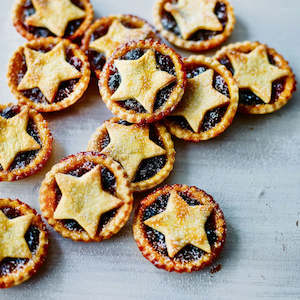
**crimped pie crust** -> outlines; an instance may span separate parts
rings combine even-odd
[[[160,268],[170,272],[173,271],[181,273],[184,272],[190,272],[197,271],[211,264],[219,255],[223,247],[226,237],[226,231],[227,233],[226,225],[223,213],[216,202],[214,201],[212,197],[208,195],[203,191],[194,186],[190,187],[186,185],[175,184],[171,186],[167,185],[160,188],[154,191],[141,201],[135,213],[133,228],[134,237],[143,256],[158,268]],[[161,195],[170,193],[171,191],[184,192],[191,198],[196,199],[202,204],[212,204],[214,207],[212,213],[214,216],[216,227],[216,232],[218,240],[211,246],[211,253],[206,253],[202,255],[200,260],[187,262],[181,262],[167,256],[165,256],[155,250],[147,238],[145,231],[145,226],[143,222],[143,217],[145,209],[155,201]]]
[[[133,202],[132,193],[130,189],[130,184],[122,167],[116,162],[106,155],[94,152],[83,152],[75,155],[71,155],[63,159],[57,164],[53,166],[51,170],[47,173],[45,178],[42,183],[40,190],[40,205],[43,216],[45,217],[50,225],[65,238],[70,238],[75,241],[82,241],[87,242],[96,241],[98,242],[109,238],[120,230],[124,226],[128,219],[132,210]],[[114,175],[116,179],[116,191],[119,198],[122,199],[124,203],[119,208],[117,213],[103,228],[94,238],[91,238],[86,231],[78,232],[67,229],[60,221],[54,218],[54,212],[57,206],[56,201],[55,185],[56,181],[54,176],[59,173],[65,173],[77,166],[80,166],[86,162],[92,162],[98,165],[103,166],[110,170]]]
[[[175,159],[175,151],[173,142],[169,133],[163,125],[159,123],[154,123],[153,125],[157,131],[164,145],[166,152],[167,161],[163,168],[152,177],[148,179],[142,181],[136,182],[131,182],[131,189],[134,191],[143,191],[155,187],[166,179],[170,173],[172,171]],[[105,122],[100,127],[96,129],[96,132],[92,135],[88,145],[88,151],[96,151],[101,152],[104,148],[101,147],[101,142],[108,134],[106,127],[107,123],[108,124],[116,123],[121,120],[117,117],[114,117],[109,120]],[[138,127],[141,125],[133,125]]]
[[[87,88],[90,80],[90,66],[87,58],[83,51],[77,45],[70,42],[69,40],[65,39],[49,37],[50,38],[42,38],[26,43],[25,45],[18,48],[10,59],[7,74],[8,84],[11,91],[16,97],[20,105],[27,105],[35,109],[40,112],[50,112],[57,111],[61,110],[70,106],[80,99],[83,94]],[[80,59],[82,63],[81,73],[82,75],[77,83],[74,88],[73,92],[61,101],[54,103],[37,103],[32,101],[28,98],[23,95],[21,91],[18,90],[18,71],[20,68],[20,62],[24,54],[25,47],[33,49],[47,48],[45,47],[50,46],[56,46],[61,41],[65,47],[73,50],[74,56]]]
[[[17,269],[9,274],[4,276],[0,276],[0,288],[7,288],[18,285],[27,280],[35,274],[45,261],[47,256],[48,250],[48,234],[46,226],[43,222],[41,216],[33,209],[26,204],[18,200],[13,200],[7,198],[3,199],[0,199],[0,208],[4,207],[8,207],[13,208],[19,210],[22,215],[34,214],[31,224],[35,225],[39,229],[40,233],[39,238],[39,244],[37,249],[35,253],[33,253],[32,258],[22,267]]]
[[[171,43],[180,48],[188,50],[197,52],[199,51],[203,51],[218,47],[220,45],[231,35],[236,21],[233,8],[228,0],[219,0],[226,5],[228,19],[225,27],[222,33],[218,34],[211,39],[202,41],[198,41],[186,40],[170,31],[166,30],[163,26],[161,22],[162,18],[162,13],[164,9],[164,5],[168,2],[171,4],[172,0],[158,0],[154,7],[153,13],[154,23],[156,28],[161,34],[161,35]]]

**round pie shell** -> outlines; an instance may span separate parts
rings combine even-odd
[[[47,174],[41,185],[39,201],[42,214],[53,228],[65,238],[69,238],[75,241],[92,242],[92,241],[99,242],[105,239],[109,239],[113,235],[117,233],[126,223],[129,218],[133,205],[133,196],[127,176],[122,167],[110,157],[96,152],[82,152],[75,155],[71,155],[63,159],[50,170]],[[74,167],[79,166],[88,161],[102,165],[111,171],[114,175],[116,179],[117,193],[119,198],[123,200],[123,203],[118,210],[117,214],[112,218],[94,238],[90,237],[84,229],[82,232],[69,230],[58,220],[54,218],[54,213],[56,208],[55,175],[58,173],[66,173],[70,170],[74,169]]]
[[[167,161],[163,168],[156,174],[152,177],[148,179],[142,181],[136,182],[131,182],[131,189],[134,191],[142,191],[147,190],[156,186],[164,181],[168,176],[172,170],[175,160],[175,151],[173,142],[171,136],[167,130],[163,125],[159,123],[152,124],[156,129],[163,142],[166,152]],[[103,150],[100,145],[101,140],[108,135],[107,128],[106,130],[106,125],[112,123],[117,123],[120,119],[115,116],[100,126],[92,136],[88,144],[88,151],[96,151],[100,152]],[[135,126],[140,126],[142,125],[132,124]]]
[[[22,202],[17,199],[15,200],[5,198],[0,200],[0,207],[10,207],[19,210],[23,216],[24,215],[33,214],[34,216],[31,224],[34,224],[39,229],[40,233],[39,239],[39,243],[38,247],[36,251],[29,260],[22,268],[18,268],[9,274],[4,276],[0,276],[0,288],[7,288],[18,285],[22,283],[27,280],[35,274],[45,261],[47,257],[48,249],[48,232],[46,226],[43,222],[41,217],[36,211],[26,204]]]
[[[244,53],[248,53],[250,52],[260,45],[264,45],[267,49],[268,54],[270,54],[273,58],[276,63],[276,66],[282,69],[288,70],[289,74],[286,80],[284,89],[277,100],[273,103],[266,104],[252,105],[239,104],[239,111],[243,113],[250,114],[266,114],[271,113],[278,110],[284,106],[291,99],[292,95],[296,90],[297,83],[293,72],[288,62],[284,59],[282,55],[278,53],[275,49],[268,47],[268,45],[257,42],[246,41],[244,42],[231,44],[222,48],[215,54],[214,58],[218,60],[225,56],[228,52],[232,51],[236,51]]]
[[[20,34],[26,39],[30,41],[31,40],[35,40],[43,37],[38,37],[28,31],[27,30],[24,25],[22,20],[23,6],[27,0],[16,0],[15,4],[13,8],[12,15],[13,24],[18,32]],[[84,10],[86,13],[84,20],[79,27],[74,33],[73,35],[66,37],[66,38],[71,40],[75,40],[81,37],[85,32],[89,26],[92,22],[94,15],[94,11],[92,6],[90,2],[90,0],[80,0],[84,7]]]
[[[218,257],[224,245],[227,231],[226,224],[223,213],[218,204],[214,201],[212,197],[208,195],[202,190],[198,189],[197,187],[177,184],[173,185],[166,185],[154,191],[142,200],[136,210],[133,225],[133,232],[137,245],[143,256],[158,268],[171,272],[173,271],[181,273],[184,272],[191,272],[200,270],[209,265]],[[144,228],[143,221],[143,217],[145,209],[154,202],[160,195],[170,193],[171,191],[184,192],[189,196],[197,200],[202,204],[213,204],[214,208],[212,213],[214,215],[218,240],[211,246],[211,253],[207,253],[202,255],[200,260],[187,262],[180,262],[162,254],[155,250],[147,238]]]
[[[17,168],[10,171],[0,170],[0,181],[13,181],[20,180],[24,178],[32,175],[36,173],[41,169],[42,169],[48,160],[51,154],[52,150],[53,138],[51,133],[48,127],[48,123],[47,122],[40,113],[33,109],[29,109],[29,118],[33,120],[37,127],[42,146],[37,155],[30,163],[23,168]],[[0,104],[0,111],[10,106],[14,106],[16,104],[10,103],[3,105]]]
[[[166,45],[154,40],[143,40],[135,42],[130,42],[119,47],[109,59],[105,65],[100,77],[99,84],[99,88],[102,98],[109,110],[120,118],[131,123],[139,123],[137,124],[151,123],[160,120],[173,111],[180,101],[183,95],[186,83],[186,76],[182,60],[177,53]],[[110,69],[114,62],[116,60],[124,55],[129,51],[137,48],[144,49],[152,49],[170,57],[174,65],[177,79],[177,83],[165,104],[152,113],[138,113],[132,110],[128,110],[120,106],[117,101],[111,100],[112,93],[109,87],[108,81],[110,74]]]
[[[20,105],[27,105],[35,109],[40,112],[50,112],[59,111],[66,108],[70,106],[76,102],[80,99],[87,88],[90,80],[90,65],[86,56],[82,50],[76,44],[72,43],[68,40],[59,38],[50,37],[48,38],[42,38],[28,42],[23,46],[19,47],[15,52],[11,58],[9,62],[7,75],[8,83],[9,87],[11,91],[16,97]],[[24,96],[21,91],[18,90],[18,72],[21,60],[24,54],[25,46],[33,49],[37,49],[49,46],[50,45],[57,45],[62,40],[66,48],[71,48],[74,54],[74,56],[80,59],[82,63],[82,67],[81,71],[82,75],[77,84],[76,84],[72,93],[61,101],[54,103],[50,103],[44,104],[35,102]]]
[[[222,33],[218,34],[209,40],[199,41],[186,40],[172,32],[165,29],[162,24],[161,19],[162,21],[162,15],[164,7],[167,2],[172,2],[172,0],[158,0],[154,7],[153,14],[154,22],[156,29],[160,32],[163,37],[176,46],[183,49],[198,52],[203,51],[218,47],[220,45],[231,35],[235,25],[236,21],[233,8],[228,0],[219,0],[226,5],[227,11],[227,17],[228,19],[225,27]]]

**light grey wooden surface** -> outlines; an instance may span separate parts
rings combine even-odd
[[[222,270],[211,276],[209,269],[193,274],[172,274],[156,269],[140,254],[132,237],[131,222],[115,237],[99,244],[83,244],[64,239],[50,229],[50,240],[51,244],[48,262],[34,278],[18,287],[0,291],[0,299],[185,299],[300,299],[300,223],[300,196],[300,96],[298,91],[290,103],[279,112],[265,116],[237,116],[231,127],[217,139],[195,145],[176,141],[177,158],[174,170],[166,183],[182,183],[198,186],[214,196],[223,210],[228,224],[228,239],[222,255],[218,262],[222,264]],[[50,124],[55,140],[53,155],[46,167],[39,174],[19,182],[11,183],[0,183],[0,197],[17,197],[39,210],[38,193],[41,180],[54,163],[64,156],[84,150],[90,136],[96,128],[111,115],[99,98],[95,82],[92,82],[85,97],[70,109],[57,113],[44,115]],[[237,17],[236,29],[229,41],[258,40],[275,48],[289,60],[297,76],[300,72],[300,2],[296,0],[231,0]],[[14,50],[25,41],[13,28],[10,20],[12,0],[2,0],[0,12],[0,34],[1,38],[0,69],[0,102],[14,101],[5,80],[7,63]],[[152,21],[151,11],[154,0],[92,0],[97,16],[119,13],[133,13]]]

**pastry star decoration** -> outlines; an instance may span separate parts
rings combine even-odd
[[[44,27],[48,29],[53,33],[58,36],[62,37],[64,34],[67,26],[70,21],[83,18],[85,17],[86,13],[81,9],[72,3],[71,0],[32,0],[33,5],[36,12],[32,15],[25,19],[25,23],[32,26],[39,27]]]
[[[181,34],[184,39],[188,39],[192,34],[201,29],[209,30],[214,31],[222,31],[223,27],[219,20],[214,12],[216,4],[219,0],[178,0],[178,3],[174,4],[167,2],[164,7],[166,11],[171,13],[175,19],[179,27]]]
[[[122,201],[109,193],[103,190],[101,182],[100,167],[99,165],[92,169],[92,170],[80,177],[73,176],[59,173],[55,176],[56,181],[62,193],[62,197],[54,213],[54,219],[72,219],[78,222],[92,238],[96,235],[99,222],[101,215],[121,205]]]
[[[41,147],[35,140],[34,138],[29,135],[26,131],[29,117],[28,112],[28,108],[26,107],[17,115],[12,118],[6,119],[0,116],[0,164],[5,171],[7,171],[18,153],[23,152],[40,149]]]
[[[176,77],[164,71],[157,69],[156,64],[155,55],[153,50],[148,50],[143,56],[136,60],[116,60],[115,64],[120,73],[121,79],[121,84],[111,97],[112,101],[121,101],[133,98],[140,102],[147,111],[148,112],[152,113],[157,92],[162,88],[163,88],[176,79]]]
[[[266,48],[264,45],[260,45],[248,54],[246,54],[235,51],[230,52],[227,54],[231,62],[234,69],[234,77],[237,81],[240,88],[247,88],[249,89],[266,103],[268,103],[271,101],[272,89],[272,85],[273,81],[288,75],[288,71],[281,69],[276,66],[270,64]]]
[[[215,206],[209,205],[203,205],[189,206],[175,191],[171,191],[166,210],[165,211],[150,218],[144,221],[146,225],[164,234],[169,257],[173,257],[184,247],[189,244],[191,244],[200,249],[208,253],[212,252],[205,230],[205,224],[212,211]]]
[[[113,123],[111,124],[107,124],[106,127],[110,137],[110,141],[109,145],[102,150],[102,153],[106,153],[121,163],[127,173],[130,180],[133,180],[135,175],[142,160],[153,157],[166,154],[166,150],[162,148],[149,139],[149,127],[141,127],[134,125],[129,126]]]
[[[32,214],[26,215],[11,219],[7,218],[4,213],[0,209],[0,263],[5,257],[16,258],[31,258],[32,255],[29,249],[24,237],[31,223],[33,216]]]
[[[107,34],[97,39],[90,44],[89,48],[98,52],[103,52],[108,58],[119,45],[132,40],[141,40],[146,39],[149,33],[149,30],[143,27],[141,28],[131,29],[127,28],[118,20],[114,20],[109,28]]]
[[[205,114],[210,110],[215,108],[226,104],[230,102],[230,99],[213,88],[212,84],[213,82],[214,71],[210,69],[193,78],[187,80],[187,87],[184,96],[177,109],[173,112],[172,116],[183,116],[187,121],[191,127],[195,131],[193,132],[198,132],[203,121]]]
[[[35,88],[39,88],[50,104],[54,101],[55,95],[58,89],[61,82],[72,79],[81,77],[81,73],[74,67],[68,63],[65,59],[65,48],[63,42],[59,42],[51,51],[44,53],[29,48],[25,48],[24,51],[27,66],[28,70],[18,86],[18,90],[25,90]]]

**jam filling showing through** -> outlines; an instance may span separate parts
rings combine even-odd
[[[242,104],[251,106],[260,105],[265,105],[266,103],[252,92],[250,89],[239,89],[239,103]],[[270,104],[271,104],[277,101],[280,95],[284,90],[286,81],[286,78],[280,78],[282,79],[275,80],[272,85],[272,92]],[[219,58],[220,63],[224,65],[232,74],[234,74],[234,70],[232,65],[228,57],[226,56],[225,56],[220,59]],[[269,54],[268,53],[269,63],[276,66],[276,63],[273,57]]]
[[[0,277],[8,275],[15,271],[19,270],[21,268],[27,263],[28,263],[29,259],[25,258],[12,258],[8,257],[0,261]],[[30,225],[24,237],[30,250],[32,254],[36,253],[37,249],[38,249],[39,243],[40,230],[34,225]],[[22,215],[20,211],[14,208],[8,207],[1,207],[0,210],[5,214],[7,218],[12,219],[13,219]]]
[[[46,28],[42,27],[38,27],[26,25],[25,22],[26,18],[27,18],[35,13],[35,10],[31,0],[26,0],[23,6],[22,23],[23,27],[30,33],[37,37],[37,38],[44,37],[51,37],[55,36],[53,33]],[[74,34],[78,29],[82,23],[83,23],[84,19],[78,19],[69,22],[65,31],[65,33],[63,37],[66,38]],[[84,6],[81,2],[80,0],[71,0],[72,3],[83,10],[84,10]]]
[[[101,167],[101,182],[103,190],[112,194],[116,196],[116,179],[113,173],[109,169],[105,167]],[[92,162],[88,161],[68,172],[67,174],[77,177],[81,177],[82,176],[93,169],[97,165]],[[99,224],[98,225],[98,233],[100,233],[104,226],[117,214],[118,207],[101,215]],[[80,225],[77,221],[70,219],[66,219],[62,220],[56,220],[61,222],[66,229],[73,231],[83,232],[85,231]],[[56,202],[56,207],[61,199],[62,195],[61,191],[55,182]]]
[[[200,41],[209,40],[216,36],[217,35],[223,32],[226,25],[228,21],[227,10],[227,9],[225,4],[221,2],[217,2],[215,9],[215,13],[218,19],[222,25],[223,27],[223,31],[198,30],[191,36],[190,36],[188,40],[195,41]],[[164,28],[169,31],[182,38],[181,33],[179,27],[176,21],[172,15],[172,14],[168,12],[164,9],[162,12],[162,19],[161,21]],[[176,0],[172,2],[176,3]]]
[[[17,154],[17,155],[14,160],[9,169],[9,171],[12,171],[16,169],[20,169],[24,168],[34,160],[40,150],[31,150],[33,151],[28,151]],[[27,132],[30,136],[34,138],[36,142],[42,146],[37,127],[33,120],[29,118],[28,124],[27,127]],[[12,106],[10,106],[1,111],[0,112],[0,116],[7,119],[11,118],[18,114],[20,111],[20,107],[16,105]],[[4,171],[1,165],[0,166],[0,171]]]
[[[170,56],[164,55],[157,51],[155,52],[157,67],[161,70],[167,72],[172,75],[176,75],[175,67],[173,62]],[[157,93],[154,105],[154,112],[161,107],[166,103],[172,92],[177,83],[176,80],[163,88]],[[129,99],[117,102],[119,105],[127,110],[132,110],[138,113],[148,113],[145,109],[139,102],[134,99]],[[109,87],[112,93],[114,93],[120,85],[121,81],[121,77],[116,67],[113,65],[110,70],[110,74],[108,82]],[[126,53],[121,59],[128,60],[136,60],[143,56],[146,50],[142,49],[133,49]]]
[[[164,256],[168,256],[167,248],[164,235],[156,230],[146,225],[142,225],[144,226],[146,238],[147,238],[154,249]],[[183,248],[174,256],[174,260],[182,263],[199,260],[205,253],[204,251],[194,246],[189,244]],[[158,197],[154,202],[145,209],[142,222],[153,216],[163,212],[166,208],[170,194],[163,194]],[[218,240],[216,233],[216,225],[214,219],[214,214],[212,213],[208,219],[205,225],[205,229],[210,246],[213,247],[214,243]],[[199,205],[200,203],[196,200],[189,197],[184,193],[180,192],[179,195],[191,206]]]

